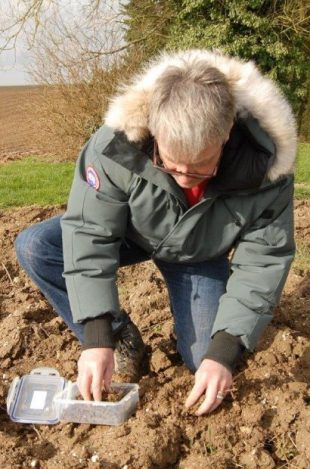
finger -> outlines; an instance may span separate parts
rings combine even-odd
[[[205,399],[198,409],[196,413],[197,416],[200,416],[206,413],[210,412],[210,410],[214,405],[218,405],[221,403],[217,400],[216,396],[218,391],[218,386],[215,384],[210,384],[207,389],[206,393],[206,397]]]
[[[111,386],[113,371],[113,366],[109,367],[108,367],[104,374],[104,388],[108,393],[111,392]]]
[[[91,385],[92,379],[91,375],[84,373],[81,375],[79,375],[77,382],[79,389],[80,392],[84,400],[91,400]]]
[[[94,374],[93,376],[92,385],[92,391],[93,397],[95,401],[101,401],[102,399],[102,386],[103,376],[102,372],[101,372],[97,370]]]
[[[220,390],[217,392],[217,396],[219,394],[223,396],[223,398],[222,399],[216,398],[216,401],[214,405],[210,408],[209,413],[213,412],[219,405],[221,405],[231,390],[232,389],[226,388],[222,390]]]
[[[215,402],[208,411],[208,413],[211,413],[219,407],[223,403],[224,399],[219,399],[217,397]]]
[[[223,402],[223,400],[216,400],[216,403],[209,409],[208,413],[211,413],[219,407]]]
[[[204,383],[202,382],[196,382],[191,391],[185,403],[185,407],[188,408],[195,404],[200,397],[204,392],[206,387]]]

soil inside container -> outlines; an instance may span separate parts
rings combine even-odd
[[[102,393],[102,397],[101,401],[104,402],[119,402],[127,393],[127,392],[123,390],[117,391],[113,391],[112,389],[112,391],[108,393],[104,391]],[[84,400],[80,393],[79,395],[75,397],[75,400],[79,400],[82,401]]]

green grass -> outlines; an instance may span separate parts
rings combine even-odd
[[[298,149],[297,164],[296,168],[295,189],[295,197],[299,199],[306,198],[310,197],[310,143],[300,143]]]
[[[31,156],[20,160],[5,164],[0,164],[0,209],[27,206],[34,204],[40,205],[40,206],[61,204],[67,201],[72,181],[75,164],[71,162],[52,163],[40,158]]]
[[[68,162],[52,163],[43,158],[31,156],[20,160],[5,164],[0,164],[0,209],[4,209],[31,205],[36,204],[40,206],[62,204],[67,202],[68,197],[73,177],[75,162]],[[295,194],[295,198],[305,198],[310,197],[310,143],[301,143],[299,147],[297,160]]]
[[[299,239],[296,246],[296,254],[295,258],[293,262],[293,268],[298,275],[305,275],[305,273],[310,271],[310,249],[308,245],[303,242]]]

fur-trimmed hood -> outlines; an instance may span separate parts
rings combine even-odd
[[[141,142],[149,136],[148,122],[150,97],[155,86],[157,78],[171,65],[183,68],[185,63],[194,63],[198,60],[204,60],[207,65],[218,69],[228,78],[235,100],[235,114],[245,118],[248,113],[252,115],[273,141],[276,147],[276,157],[268,173],[268,178],[273,181],[282,176],[293,172],[296,153],[297,142],[296,123],[289,103],[272,81],[261,74],[253,62],[247,62],[215,52],[204,50],[194,49],[176,53],[165,53],[146,66],[145,70],[134,78],[131,84],[124,87],[120,93],[113,98],[105,116],[105,124],[116,130],[124,132],[129,140],[135,142]]]

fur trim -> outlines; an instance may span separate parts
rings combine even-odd
[[[190,62],[194,63],[198,60],[204,60],[206,64],[217,68],[226,76],[232,88],[235,100],[236,112],[244,117],[249,113],[258,120],[261,126],[270,136],[274,142],[277,150],[275,160],[268,174],[269,179],[273,181],[283,175],[293,173],[296,154],[297,140],[296,123],[289,103],[272,81],[261,74],[253,62],[247,62],[215,52],[205,50],[194,49],[171,54],[165,53],[147,66],[143,72],[135,77],[130,85],[123,87],[122,91],[116,96],[112,100],[105,116],[105,124],[115,129],[125,132],[130,141],[138,142],[145,139],[149,135],[148,122],[148,104],[157,79],[169,65],[183,66],[184,62]]]

